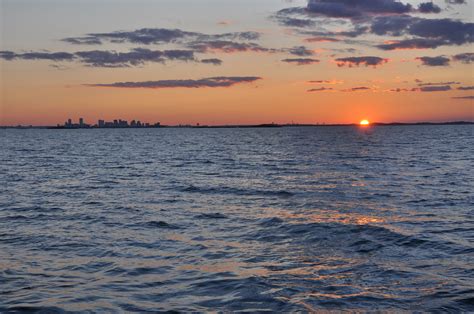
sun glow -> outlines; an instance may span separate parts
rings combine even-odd
[[[365,120],[361,120],[360,123],[361,126],[365,126],[370,125],[370,122],[369,121],[364,119]]]

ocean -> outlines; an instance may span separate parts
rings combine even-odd
[[[59,130],[33,129],[6,129],[0,131],[0,312],[85,312],[222,311],[279,312],[333,310],[366,311],[474,311],[474,127],[470,125],[414,126],[242,128],[203,129],[189,128]]]

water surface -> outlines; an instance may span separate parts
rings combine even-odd
[[[326,309],[367,310],[474,310],[474,139],[472,126],[388,126],[363,129],[355,127],[331,127],[227,129],[19,130],[0,130],[0,311],[44,310],[48,311],[210,311],[306,311]]]

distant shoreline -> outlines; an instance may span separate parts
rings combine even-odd
[[[208,128],[271,128],[294,127],[330,127],[353,126],[358,126],[360,125],[355,123],[349,124],[280,124],[270,123],[268,124],[240,125],[165,125],[149,127],[143,127],[142,129],[172,128],[197,128],[201,129]],[[474,125],[474,121],[455,121],[451,122],[426,122],[404,123],[400,122],[384,123],[375,122],[370,124],[370,126],[420,126],[427,125],[425,126],[440,125]],[[95,127],[81,128],[69,128],[61,126],[24,126],[21,125],[17,126],[0,126],[0,129],[46,129],[69,130],[75,130],[82,129],[80,130],[103,129],[136,129],[132,127],[103,127],[99,128]]]

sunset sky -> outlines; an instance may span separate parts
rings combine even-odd
[[[89,123],[96,123],[98,118],[136,120],[166,124],[195,124],[316,123],[352,123],[364,119],[382,122],[394,122],[474,120],[474,29],[473,16],[474,4],[472,0],[399,1],[391,0],[143,0],[54,0],[0,0],[0,125],[32,124],[37,125],[55,125],[69,118],[76,120],[81,116]]]

